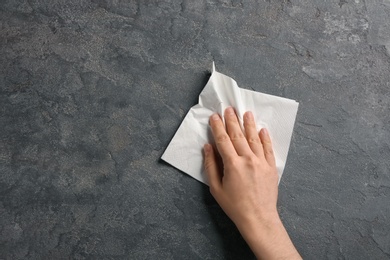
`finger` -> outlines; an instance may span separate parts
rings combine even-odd
[[[237,155],[237,153],[226,131],[223,123],[219,115],[217,114],[213,114],[210,118],[210,124],[212,132],[218,151],[222,158],[222,161],[225,162],[230,158],[232,158]]]
[[[251,149],[256,156],[260,157],[264,156],[263,148],[262,144],[260,140],[259,134],[257,131],[256,126],[253,115],[250,111],[249,111],[244,114],[244,126],[246,134],[246,138],[249,145]]]
[[[275,159],[272,144],[269,134],[266,128],[262,128],[260,132],[260,137],[263,147],[264,155],[267,161],[270,165],[275,166]]]
[[[205,144],[204,147],[204,152],[205,156],[204,165],[206,174],[209,184],[210,189],[213,194],[221,187],[222,179],[222,175],[218,167],[218,165],[216,155],[213,148],[210,144]]]
[[[225,110],[225,119],[227,132],[234,147],[237,152],[238,155],[241,155],[250,154],[251,151],[247,141],[238,121],[237,116],[233,108],[231,107],[230,107]]]

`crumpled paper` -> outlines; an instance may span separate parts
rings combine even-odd
[[[208,184],[203,165],[204,160],[203,153],[203,147],[205,143],[214,143],[209,124],[209,117],[214,113],[218,113],[222,116],[226,108],[230,106],[235,108],[241,126],[243,129],[243,116],[246,111],[252,111],[259,132],[262,127],[267,128],[272,140],[277,169],[280,181],[286,162],[290,143],[299,103],[293,100],[239,88],[235,80],[223,74],[216,71],[213,63],[212,70],[212,74],[207,84],[199,96],[198,104],[192,107],[188,113],[162,156],[163,160],[199,181]]]

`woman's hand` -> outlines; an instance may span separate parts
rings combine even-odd
[[[252,112],[246,112],[244,116],[244,124],[245,132],[242,131],[233,108],[229,107],[225,112],[226,129],[219,115],[215,114],[210,117],[210,123],[216,146],[222,160],[222,165],[219,161],[218,155],[210,144],[204,145],[205,159],[205,168],[209,183],[211,193],[222,208],[235,224],[257,257],[300,259],[299,255],[288,236],[279,217],[276,206],[278,193],[278,176],[270,137],[266,129],[257,132]]]

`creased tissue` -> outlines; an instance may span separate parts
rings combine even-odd
[[[201,182],[208,184],[203,165],[203,147],[205,143],[213,143],[209,121],[209,117],[214,113],[218,113],[222,116],[225,109],[230,106],[234,106],[242,128],[243,120],[243,116],[246,111],[252,111],[254,116],[258,131],[263,127],[267,128],[272,140],[279,179],[281,178],[286,162],[290,143],[299,103],[293,100],[239,88],[235,80],[223,74],[216,71],[213,62],[212,75],[199,97],[198,104],[194,106],[190,109],[176,133],[162,156],[162,159],[176,168],[191,176]]]

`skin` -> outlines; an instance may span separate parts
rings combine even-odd
[[[244,115],[244,133],[240,126],[234,108],[228,107],[224,113],[226,128],[218,113],[210,116],[210,124],[216,145],[216,150],[209,144],[204,145],[205,160],[204,164],[210,188],[210,192],[224,211],[232,220],[258,259],[302,259],[290,239],[281,221],[277,210],[278,184],[278,177],[271,140],[267,130],[263,128],[258,134],[252,113],[247,111]],[[223,162],[220,163],[218,153]]]

